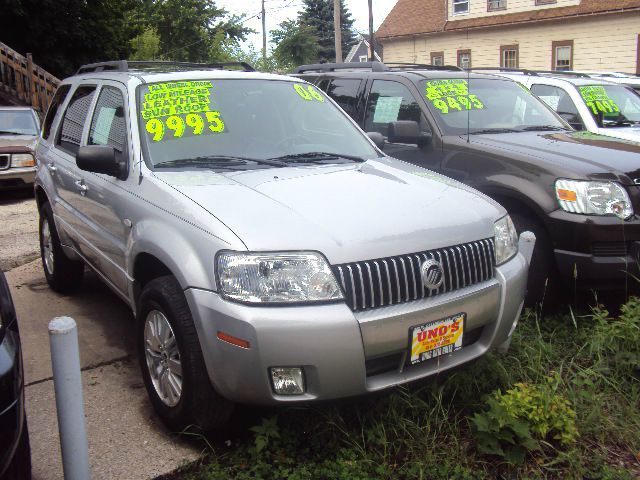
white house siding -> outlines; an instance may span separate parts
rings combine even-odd
[[[519,67],[524,68],[548,70],[552,68],[552,41],[574,40],[573,68],[577,70],[607,70],[634,73],[637,67],[638,36],[640,32],[640,11],[621,14],[557,21],[546,21],[536,24],[507,27],[494,27],[471,30],[467,32],[449,32],[418,36],[408,39],[380,39],[384,46],[386,62],[405,62],[430,63],[430,53],[443,51],[445,64],[457,65],[457,50],[471,49],[472,67],[494,67],[500,65],[500,45],[519,45]]]
[[[507,8],[499,11],[488,12],[487,7],[488,3],[487,0],[470,0],[469,13],[453,15],[453,0],[448,0],[448,17],[450,20],[465,19],[490,16],[495,15],[516,13],[526,11],[532,11],[550,8],[554,8],[572,6],[576,6],[580,4],[580,0],[558,0],[554,3],[543,5],[535,5],[535,0],[507,0]]]

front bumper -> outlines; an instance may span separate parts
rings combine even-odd
[[[578,286],[587,286],[591,288],[617,288],[623,283],[633,279],[632,275],[639,276],[640,242],[640,218],[635,216],[627,222],[612,216],[603,217],[579,215],[557,210],[549,215],[549,230],[553,236],[554,254],[559,274],[565,279]]]
[[[343,303],[316,306],[274,307],[254,307],[228,302],[214,292],[190,288],[185,293],[194,319],[210,380],[219,393],[230,400],[243,403],[268,404],[334,399],[365,394],[433,375],[478,358],[491,348],[507,343],[520,312],[525,291],[528,265],[524,256],[519,253],[513,259],[497,268],[495,278],[486,282],[445,294],[408,303],[355,313]],[[467,314],[465,333],[472,342],[456,352],[412,366],[405,365],[409,327],[444,318],[462,312]],[[303,395],[289,396],[277,395],[272,390],[269,374],[269,367],[304,367],[306,391]],[[217,339],[218,331],[250,342],[250,348],[241,348]]]
[[[34,184],[36,171],[36,167],[25,167],[15,168],[16,167],[3,170],[0,170],[0,189],[9,188],[24,188]]]

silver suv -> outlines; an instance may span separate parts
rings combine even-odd
[[[287,404],[360,395],[429,376],[476,359],[492,347],[507,346],[522,308],[528,266],[510,218],[499,204],[456,181],[384,155],[339,107],[317,88],[299,79],[232,69],[223,65],[191,68],[187,65],[110,62],[82,67],[76,75],[63,81],[47,115],[38,157],[36,194],[40,215],[40,240],[44,272],[51,288],[66,293],[80,283],[85,263],[131,307],[137,319],[141,369],[153,406],[169,427],[178,430],[195,423],[208,430],[227,421],[234,403]],[[391,97],[376,114],[382,119],[403,106]]]

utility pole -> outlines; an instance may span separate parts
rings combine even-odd
[[[368,0],[369,16],[369,37],[370,51],[369,53],[370,61],[375,61],[375,43],[373,29],[373,19],[372,4],[372,0]]]
[[[266,68],[267,43],[266,34],[266,19],[265,4],[265,0],[262,0],[262,9],[261,13],[262,19],[263,40],[262,55],[264,64],[263,68]]]
[[[340,0],[334,0],[334,21],[335,43],[336,63],[342,63],[343,60],[341,46],[341,9]]]

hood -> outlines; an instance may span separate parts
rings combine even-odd
[[[598,132],[599,134],[634,142],[640,142],[640,126],[631,126],[629,127],[598,128]]]
[[[633,142],[588,132],[524,132],[518,133],[470,135],[471,143],[488,150],[508,152],[511,157],[517,153],[523,158],[535,158],[538,166],[546,166],[548,170],[557,172],[559,176],[567,176],[571,178],[580,178],[606,180],[614,180],[626,185],[633,184],[632,178],[640,178],[640,143]]]
[[[232,230],[245,244],[249,250],[263,251],[278,250],[319,250],[333,263],[379,258],[463,243],[493,236],[493,223],[506,212],[498,204],[466,186],[430,171],[388,158],[382,158],[361,164],[275,168],[218,174],[206,172],[155,172],[154,176],[203,207]]]
[[[28,148],[34,152],[37,144],[38,137],[31,135],[12,135],[2,134],[0,137],[0,150],[10,152],[12,147],[24,147]]]

